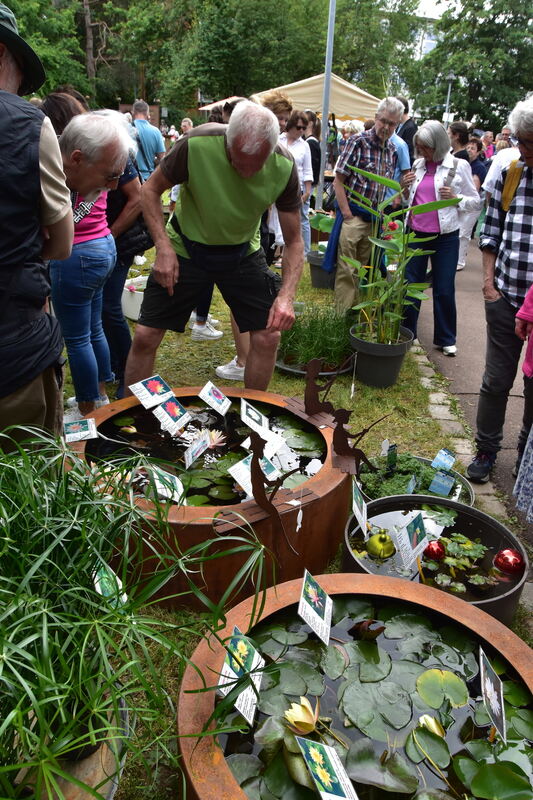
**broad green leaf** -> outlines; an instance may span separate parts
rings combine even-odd
[[[325,649],[325,645],[320,641],[311,639],[288,651],[285,656],[285,660],[294,663],[294,662],[303,663],[313,667],[317,667],[321,661],[322,655]]]
[[[259,800],[279,800],[269,790],[264,779],[261,778],[259,788]],[[244,788],[248,798],[250,798],[249,789],[247,784]],[[254,798],[251,799],[254,800]]]
[[[278,798],[282,798],[287,791],[293,786],[292,781],[287,771],[283,754],[281,750],[265,769],[263,776],[266,784],[270,792]]]
[[[242,785],[243,790],[246,794],[248,800],[271,800],[272,796],[264,798],[261,792],[261,787],[264,782],[259,776],[255,776],[247,781]],[[278,800],[275,797],[274,800]]]
[[[391,251],[398,252],[401,250],[401,246],[393,240],[387,240],[379,239],[372,237],[368,237],[368,239],[371,243],[376,245],[384,249]]]
[[[407,660],[400,660],[398,661],[393,661],[391,671],[389,676],[389,680],[401,686],[407,692],[411,695],[415,694],[416,686],[416,680],[426,669],[419,663]]]
[[[284,662],[279,664],[279,689],[286,694],[301,696],[306,695],[308,690],[306,682],[301,676],[297,670],[297,668],[288,663]]]
[[[390,674],[392,661],[389,655],[385,651],[378,647],[377,643],[372,641],[357,641],[346,644],[345,648],[350,658],[350,663],[360,665],[360,671],[359,675],[362,682],[374,682],[381,681]]]
[[[479,763],[463,755],[457,755],[452,760],[452,766],[455,773],[461,782],[470,790],[471,783],[476,774],[479,769]]]
[[[348,718],[366,735],[385,742],[395,737],[395,731],[403,728],[410,722],[412,715],[412,708],[409,696],[397,685],[383,681],[378,684],[374,683],[353,683],[348,685],[343,693],[342,707]]]
[[[448,700],[453,707],[457,708],[465,705],[468,701],[469,696],[468,689],[464,681],[453,673],[447,670],[433,669],[428,670],[419,677],[416,684],[418,692],[424,701],[431,707],[437,709],[441,706],[444,700]]]
[[[290,708],[290,701],[280,690],[278,686],[260,692],[258,704],[258,709],[267,715],[282,717],[285,711]]]
[[[352,743],[346,759],[346,770],[348,775],[352,780],[381,788],[386,791],[402,794],[411,794],[418,786],[418,777],[412,766],[401,756],[394,752],[381,763],[381,759],[374,751],[372,743],[365,740],[360,740]]]
[[[533,741],[533,710],[519,708],[514,710],[511,717],[510,722],[515,731],[521,736],[530,740]]]
[[[391,188],[396,192],[401,192],[402,189],[399,183],[391,179],[386,178],[386,177],[369,172],[356,167],[350,166],[350,169],[365,177],[369,180]]]
[[[446,792],[441,791],[436,789],[423,789],[415,794],[411,800],[456,800],[455,796]]]
[[[187,497],[187,505],[192,506],[196,506],[196,507],[205,505],[209,504],[209,498],[205,495],[193,495]]]
[[[337,644],[330,644],[322,658],[321,662],[321,666],[326,676],[333,680],[338,679],[343,673],[347,665],[347,658],[346,651]]]
[[[458,197],[445,200],[439,200],[428,203],[412,206],[408,210],[414,215],[425,213],[447,207],[457,205],[461,202],[461,198]]]
[[[506,763],[486,764],[481,766],[471,782],[471,790],[474,795],[485,800],[531,800],[533,794],[529,780],[523,775],[515,771],[514,764]]]
[[[315,785],[302,754],[300,750],[298,753],[284,751],[283,756],[288,773],[295,783],[306,787],[314,791],[315,789]]]
[[[307,694],[315,696],[321,696],[325,689],[325,678],[317,669],[304,662],[297,664],[297,669],[301,677],[305,682],[307,686]]]
[[[524,684],[513,681],[503,681],[503,690],[504,698],[507,702],[516,707],[528,705],[532,702],[532,695]]]
[[[240,786],[245,781],[260,774],[264,766],[262,761],[256,755],[238,753],[227,756],[226,763],[231,770],[235,778]]]
[[[302,631],[290,631],[281,627],[272,630],[272,637],[278,642],[285,645],[299,644],[305,642],[308,638],[308,634]]]
[[[529,779],[533,786],[533,748],[522,742],[508,742],[508,744],[499,749],[497,761],[507,761],[512,763],[519,767]]]
[[[414,739],[412,730],[407,737],[404,747],[407,756],[412,762],[416,764],[420,763],[424,760],[425,756],[418,747]]]
[[[342,595],[333,598],[332,625],[336,625],[343,619],[348,616],[351,618],[352,623],[367,619],[372,619],[374,616],[373,606],[367,601],[353,596]]]
[[[283,722],[281,717],[270,716],[265,719],[255,732],[255,742],[263,748],[267,755],[267,759],[269,762],[283,742],[287,729]]]
[[[485,740],[477,739],[465,743],[465,748],[470,754],[474,760],[478,762],[483,761],[487,761],[494,762],[493,748],[489,742]]]
[[[450,755],[448,747],[445,740],[441,737],[425,728],[417,727],[413,732],[413,742],[423,754],[425,759],[427,758],[441,768],[446,768],[450,762]]]

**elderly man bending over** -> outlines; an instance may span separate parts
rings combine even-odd
[[[251,344],[245,372],[245,387],[265,390],[273,372],[280,331],[291,327],[294,321],[293,300],[303,266],[303,244],[300,231],[300,194],[297,170],[289,154],[278,143],[279,127],[277,119],[269,109],[243,100],[235,109],[228,125],[213,123],[200,126],[178,141],[142,188],[143,211],[156,245],[156,260],[148,282],[126,370],[126,386],[152,375],[156,351],[167,329],[182,332],[205,287],[214,281],[232,311],[241,332],[250,331]],[[286,247],[283,280],[269,270],[259,240],[259,225],[262,214],[272,203],[276,204]],[[182,185],[175,212],[165,230],[160,199],[165,190],[177,183]]]

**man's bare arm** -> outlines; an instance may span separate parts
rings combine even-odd
[[[72,248],[74,229],[72,211],[70,210],[62,219],[57,222],[47,226],[43,231],[45,238],[42,249],[41,255],[44,260],[54,259],[57,260],[63,260],[69,258]]]
[[[179,265],[177,257],[166,231],[161,201],[161,196],[165,190],[169,189],[172,185],[164,176],[161,170],[157,168],[143,185],[141,191],[141,199],[143,214],[155,244],[156,250],[156,256],[152,273],[153,277],[162,287],[166,288],[169,295],[173,295],[174,287],[179,275]]]
[[[293,303],[300,278],[302,273],[304,261],[304,251],[301,233],[300,216],[299,209],[291,212],[284,212],[278,211],[279,220],[285,244],[283,254],[282,286],[270,311],[267,325],[268,329],[279,331],[289,329],[294,321],[294,314]]]
[[[484,299],[487,301],[493,301],[498,300],[501,296],[500,292],[494,287],[495,266],[496,260],[496,253],[486,248],[482,252],[483,282],[482,290]]]

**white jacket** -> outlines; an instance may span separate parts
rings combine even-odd
[[[466,160],[459,158],[456,165],[456,171],[451,186],[453,194],[461,198],[460,204],[439,209],[438,214],[440,229],[441,233],[449,233],[460,228],[460,219],[458,211],[469,212],[480,212],[483,203],[473,182],[471,169],[469,164]],[[454,164],[454,157],[450,154],[446,154],[441,164],[437,166],[434,181],[436,199],[439,199],[439,189],[444,186],[450,170]],[[422,157],[414,161],[413,168],[415,175],[415,180],[411,186],[409,197],[409,205],[411,205],[418,186],[425,174],[425,161]]]

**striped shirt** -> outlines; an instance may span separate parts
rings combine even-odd
[[[352,135],[347,141],[335,167],[335,171],[340,173],[346,177],[345,186],[359,193],[371,202],[374,207],[385,197],[386,188],[374,181],[369,180],[353,171],[350,167],[356,167],[389,178],[393,180],[397,161],[396,147],[389,138],[384,144],[375,133],[375,127],[368,131]],[[349,194],[347,199],[351,199]],[[352,199],[357,202],[356,198]]]
[[[501,197],[508,169],[504,169],[494,189],[480,236],[480,246],[482,250],[486,248],[496,253],[495,274],[495,286],[514,307],[521,307],[529,288],[533,283],[533,168],[524,166],[518,187],[507,214],[500,207]]]

